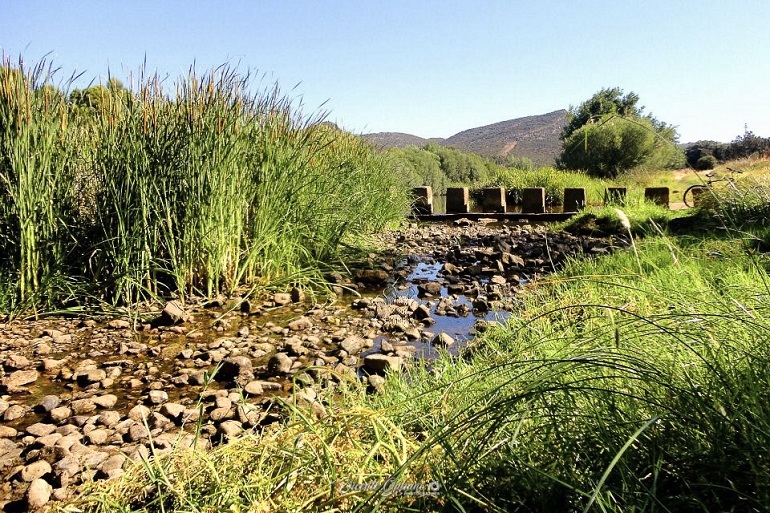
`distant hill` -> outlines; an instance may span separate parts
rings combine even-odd
[[[500,122],[476,128],[465,130],[446,139],[427,139],[404,133],[385,132],[362,135],[365,139],[380,148],[402,147],[411,145],[422,146],[429,142],[453,147],[462,151],[475,153],[487,157],[501,157],[514,156],[528,158],[541,165],[552,165],[561,148],[559,135],[566,124],[567,111],[563,109],[546,114],[530,116]]]

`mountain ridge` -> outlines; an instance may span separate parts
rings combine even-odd
[[[516,118],[464,130],[445,139],[439,138],[425,138],[401,132],[384,132],[365,134],[361,136],[378,148],[386,149],[394,147],[416,146],[420,147],[431,142],[491,158],[505,158],[512,157],[527,158],[540,165],[553,165],[561,149],[560,133],[567,122],[567,110],[561,109],[549,113]]]

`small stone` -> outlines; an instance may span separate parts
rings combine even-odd
[[[93,400],[89,398],[77,400],[71,402],[70,405],[75,415],[82,415],[88,413],[94,412],[97,408],[97,407]]]
[[[39,373],[33,369],[27,370],[18,370],[11,373],[2,379],[2,384],[12,393],[19,391],[19,387],[33,383],[38,379]]]
[[[286,293],[275,293],[273,297],[273,302],[278,306],[284,306],[291,303],[292,299],[290,294]]]
[[[94,383],[98,383],[106,378],[107,374],[105,370],[101,369],[89,369],[89,370],[78,372],[75,377],[78,385],[82,387],[86,387]]]
[[[234,356],[222,360],[222,364],[219,371],[216,376],[217,380],[231,382],[242,385],[254,379],[253,365],[249,357],[241,356]]]
[[[26,492],[26,497],[27,507],[32,511],[41,509],[49,502],[52,491],[52,486],[42,479],[36,479],[31,482]]]
[[[119,412],[112,410],[101,411],[96,422],[109,428],[114,427],[120,420],[121,416]]]
[[[108,322],[107,325],[109,328],[116,329],[127,329],[131,328],[131,324],[129,321],[122,319],[115,319]]]
[[[400,370],[402,361],[400,357],[381,354],[369,354],[364,359],[364,366],[369,370],[375,372],[384,372],[388,370]]]
[[[184,310],[181,304],[177,301],[170,301],[165,306],[161,314],[160,323],[163,325],[174,325],[190,321],[190,315],[186,312]]]
[[[444,347],[448,347],[454,344],[455,340],[449,335],[443,332],[437,335],[432,341],[433,345],[436,345]]]
[[[308,318],[303,316],[295,320],[288,323],[287,327],[292,331],[301,331],[312,327],[313,325],[312,321]]]
[[[345,338],[340,344],[340,348],[346,351],[348,354],[353,355],[359,353],[364,347],[365,342],[364,339],[358,336],[353,335]]]
[[[14,428],[10,427],[11,426],[0,425],[0,439],[14,438],[18,435],[18,431]],[[2,452],[2,449],[0,449],[0,452]]]
[[[218,422],[227,418],[230,418],[234,415],[230,408],[219,407],[221,408],[216,408],[209,413],[209,416],[213,422]]]
[[[106,429],[96,429],[92,431],[85,435],[87,440],[93,445],[104,445],[108,441],[110,436],[112,432]]]
[[[155,405],[159,405],[165,403],[168,399],[168,395],[165,391],[159,390],[151,390],[149,393],[149,399],[151,403]]]
[[[22,418],[26,413],[28,409],[23,406],[15,404],[9,406],[4,413],[3,418],[6,422],[10,422]]]
[[[134,423],[129,429],[128,436],[128,440],[132,442],[137,442],[145,439],[149,437],[149,434],[147,430],[143,425],[138,423]]]
[[[51,434],[56,430],[56,426],[50,424],[40,423],[36,423],[27,427],[25,431],[32,436],[39,437]]]
[[[250,381],[245,385],[244,390],[247,394],[255,396],[263,394],[263,388],[260,382],[256,381]]]
[[[92,398],[92,401],[99,407],[105,409],[112,409],[117,403],[118,399],[116,395],[112,394],[106,394]]]
[[[148,407],[140,404],[131,409],[128,414],[128,418],[136,422],[143,422],[143,419],[149,418],[151,411]]]
[[[38,405],[39,409],[45,412],[49,412],[55,408],[60,404],[60,398],[56,395],[46,395],[41,401]]]
[[[267,366],[268,372],[272,375],[289,373],[293,365],[293,360],[286,353],[278,352],[269,359]]]
[[[170,403],[166,402],[160,409],[160,413],[169,418],[175,421],[181,420],[183,413],[184,415],[185,408],[184,406],[176,403]]]
[[[385,378],[381,376],[376,374],[371,374],[368,378],[369,385],[378,393],[380,394],[384,393]]]
[[[51,465],[46,460],[38,460],[22,468],[20,475],[21,479],[26,482],[31,482],[44,476],[52,471]]]
[[[28,358],[22,355],[11,354],[4,362],[5,367],[9,370],[20,370],[25,369],[30,366],[30,362]]]
[[[57,423],[61,422],[69,418],[74,414],[71,408],[67,406],[62,406],[53,409],[49,412],[49,416],[51,420]]]
[[[233,420],[227,420],[218,425],[218,432],[228,438],[232,438],[238,436],[243,430],[243,426],[241,422]]]

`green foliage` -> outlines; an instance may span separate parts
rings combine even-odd
[[[542,167],[537,169],[526,170],[511,168],[504,168],[497,171],[493,180],[494,185],[504,186],[508,194],[512,196],[514,200],[520,199],[522,190],[526,188],[539,187],[546,188],[546,204],[551,205],[559,205],[563,204],[564,188],[586,188],[587,197],[589,201],[599,201],[602,196],[607,185],[605,181],[589,177],[585,173],[559,170],[552,167]]]
[[[225,65],[201,77],[193,70],[175,84],[175,96],[168,95],[157,76],[140,77],[137,91],[128,91],[116,80],[65,95],[48,86],[42,64],[31,71],[5,63],[0,79],[0,269],[7,280],[0,283],[0,303],[16,310],[34,305],[55,306],[76,293],[81,303],[88,294],[123,304],[175,290],[179,295],[229,293],[242,285],[264,285],[272,280],[317,281],[323,268],[337,260],[343,241],[355,243],[356,239],[402,217],[408,209],[408,194],[380,156],[354,136],[324,124],[321,116],[305,117],[277,87],[250,94],[249,79]]]
[[[712,168],[698,168],[700,160],[705,157],[712,157],[714,162],[723,162],[727,161],[766,155],[770,154],[770,138],[763,138],[758,136],[747,130],[743,136],[739,136],[730,143],[721,143],[713,141],[699,141],[689,146],[685,151],[688,164],[695,169],[710,169]],[[711,158],[707,160],[712,162]]]
[[[556,163],[562,169],[584,170],[593,176],[604,178],[614,178],[636,167],[643,166],[659,168],[673,168],[681,166],[684,162],[682,153],[675,145],[677,134],[673,127],[656,119],[651,114],[643,115],[644,108],[636,106],[640,97],[633,92],[623,96],[621,88],[602,90],[576,108],[571,108],[568,117],[568,124],[562,132],[563,150]]]
[[[403,180],[405,187],[410,188],[424,186],[431,186],[435,193],[441,194],[445,192],[447,185],[447,175],[442,171],[440,158],[437,154],[412,146],[402,148],[391,148],[385,154],[392,169]]]
[[[602,118],[608,115],[615,115],[630,118],[638,118],[642,116],[643,107],[638,107],[639,96],[633,92],[623,95],[623,90],[617,87],[602,89],[586,101],[575,107],[570,107],[568,114],[568,124],[564,127],[560,139],[565,140],[575,132],[587,124],[595,123]]]
[[[715,168],[718,163],[717,159],[712,155],[704,155],[697,159],[697,160],[693,167],[698,170],[710,170]]]

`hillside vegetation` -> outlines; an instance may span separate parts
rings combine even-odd
[[[465,130],[446,139],[426,139],[407,134],[390,132],[366,134],[361,137],[373,144],[376,148],[387,149],[396,147],[400,148],[411,145],[421,147],[430,143],[453,148],[468,153],[472,153],[504,163],[509,158],[527,159],[537,164],[546,166],[553,165],[561,149],[560,133],[567,122],[567,110],[559,110],[547,114],[530,116],[500,122],[480,127]]]

